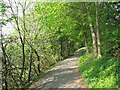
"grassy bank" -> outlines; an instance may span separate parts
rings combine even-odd
[[[89,86],[89,88],[118,88],[118,87],[120,84],[120,82],[118,80],[118,58],[113,57],[109,57],[105,56],[99,59],[97,59],[93,60],[93,55],[89,55],[89,57],[87,54],[83,54],[79,59],[79,66],[80,72],[83,77],[85,81]]]

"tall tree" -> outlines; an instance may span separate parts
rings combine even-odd
[[[92,24],[92,20],[90,15],[91,15],[90,10],[88,9],[88,6],[87,6],[87,10],[88,10],[88,18],[89,18],[90,22],[89,26],[90,26],[90,29],[91,29],[91,34],[92,34],[92,41],[93,41],[93,50],[94,50],[94,55],[96,56],[97,55],[96,38],[95,38],[95,32],[94,32],[93,24]],[[90,3],[91,4],[91,3]],[[88,5],[88,4],[87,5]]]
[[[97,34],[97,38],[98,50],[98,58],[101,57],[101,53],[100,42],[100,38],[99,27],[99,23],[98,10],[98,6],[97,2],[95,2],[96,8],[96,24]]]

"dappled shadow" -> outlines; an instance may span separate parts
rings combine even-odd
[[[60,87],[58,88],[62,87],[60,88],[69,87],[75,86],[73,85],[76,80],[78,80],[76,73],[74,71],[77,69],[75,68],[67,68],[65,69],[60,69],[54,70],[50,72],[49,73],[45,78],[47,81],[45,83],[41,83],[38,87],[35,88],[57,88]]]
[[[52,68],[50,72],[45,75],[44,78],[41,79],[32,86],[32,87],[42,89],[47,88],[45,89],[50,88],[81,88],[80,86],[78,74],[77,70],[78,66],[76,63],[77,63],[78,59],[82,53],[86,51],[87,50],[80,50],[82,51],[75,52],[75,54],[69,58],[61,62],[53,68]]]
[[[63,61],[53,68],[51,70],[46,76],[37,83],[36,82],[36,87],[34,88],[80,88],[78,81],[77,68],[78,66],[76,64],[78,58],[76,56],[72,56],[72,57],[67,59],[64,61]]]

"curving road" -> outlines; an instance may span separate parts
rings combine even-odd
[[[60,62],[58,65],[51,69],[51,71],[46,75],[45,76],[45,77],[41,79],[37,82],[29,87],[32,88],[81,88],[80,81],[80,77],[78,73],[78,67],[77,62],[80,55],[80,52],[77,52],[75,55],[69,58],[64,61]]]

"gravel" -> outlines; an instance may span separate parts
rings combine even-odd
[[[34,84],[29,87],[32,88],[81,88],[79,81],[79,78],[77,69],[78,67],[77,62],[80,55],[81,54],[77,53],[75,55],[69,58],[64,61],[60,62],[58,65],[51,69],[51,70],[48,74],[44,76],[45,77],[41,79]]]

